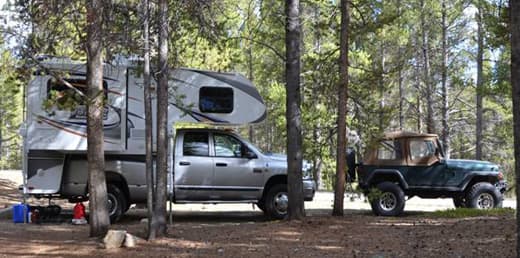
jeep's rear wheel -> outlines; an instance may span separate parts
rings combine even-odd
[[[379,190],[378,194],[370,200],[371,207],[374,214],[380,216],[397,216],[401,214],[404,209],[405,203],[405,196],[400,186],[394,183],[390,182],[383,182],[379,184],[375,187]]]
[[[287,185],[283,184],[278,184],[269,188],[264,200],[264,204],[265,212],[267,216],[273,219],[283,219],[287,214],[288,204],[288,200]]]
[[[489,209],[494,208],[501,207],[503,198],[502,195],[495,186],[490,183],[486,182],[481,182],[472,186],[466,197],[467,203],[468,208],[485,209]]]
[[[458,197],[453,197],[453,202],[455,207],[458,208],[465,208],[467,206],[465,198],[461,196],[456,196]]]

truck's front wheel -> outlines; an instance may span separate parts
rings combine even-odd
[[[390,182],[383,182],[377,185],[377,194],[371,198],[370,202],[372,210],[375,215],[382,216],[397,216],[401,214],[404,209],[405,203],[405,196],[403,191],[400,186],[394,183]]]
[[[481,182],[472,186],[466,197],[468,208],[484,209],[488,209],[501,207],[503,198],[502,195],[495,186],[490,183],[486,182]]]
[[[264,200],[264,205],[265,211],[268,216],[273,219],[283,219],[287,214],[288,204],[288,200],[287,185],[283,184],[278,184],[269,188]]]
[[[108,204],[107,202],[108,211],[111,223],[115,223],[119,220],[126,210],[127,204],[126,198],[123,192],[116,186],[112,184],[107,184],[107,194]]]

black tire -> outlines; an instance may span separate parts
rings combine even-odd
[[[403,191],[400,186],[394,183],[390,182],[383,182],[379,184],[378,183],[377,188],[380,192],[377,196],[370,200],[371,207],[374,214],[378,216],[397,216],[401,214],[404,209],[405,203],[405,196]]]
[[[480,182],[472,186],[466,197],[467,203],[467,208],[486,209],[497,208],[502,206],[503,197],[502,195],[495,186],[488,182]]]
[[[127,203],[126,197],[122,191],[116,186],[112,184],[107,184],[107,194],[108,204],[107,202],[108,211],[111,223],[114,223],[118,221],[126,211],[127,207]]]
[[[272,219],[283,219],[287,215],[288,201],[287,184],[277,184],[272,186],[268,190],[266,196],[265,194],[264,202],[263,206],[265,207],[265,212],[268,217]]]
[[[466,200],[463,196],[456,196],[458,197],[453,197],[453,202],[455,207],[458,208],[465,208],[467,207]]]
[[[259,209],[265,213],[266,212],[265,209],[265,202],[262,200],[257,203],[256,204],[256,205]]]

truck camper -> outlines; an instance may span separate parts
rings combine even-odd
[[[266,107],[260,94],[251,82],[240,74],[180,68],[170,71],[168,116],[169,140],[169,172],[168,192],[174,202],[204,202],[209,203],[232,202],[246,202],[255,203],[271,217],[280,218],[285,215],[287,202],[286,183],[286,164],[279,158],[271,158],[237,135],[221,131],[191,132],[184,130],[182,136],[174,139],[173,124],[179,122],[204,123],[223,125],[241,125],[260,122],[266,117]],[[88,199],[86,107],[79,93],[86,93],[86,67],[84,63],[58,58],[44,60],[42,64],[47,72],[37,72],[27,87],[27,110],[24,134],[24,174],[27,180],[23,187],[25,193],[36,197],[61,198],[76,202]],[[146,203],[145,146],[145,123],[143,99],[144,94],[143,81],[137,66],[125,64],[114,65],[104,64],[103,86],[106,102],[103,115],[105,160],[105,170],[107,182],[109,213],[112,221],[117,221],[133,203]],[[224,174],[231,179],[235,177],[249,183],[247,187],[238,182],[223,187],[215,184]],[[315,187],[314,182],[308,178],[306,185],[306,199],[312,199]],[[223,168],[228,171],[219,175],[214,174]],[[278,188],[276,193],[269,192],[275,184]],[[245,173],[241,177],[230,172]],[[201,145],[204,153],[196,151]],[[152,96],[152,107],[157,102]],[[155,110],[152,118],[155,126]],[[199,179],[193,176],[198,173]]]

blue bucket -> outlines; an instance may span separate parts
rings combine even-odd
[[[29,215],[29,205],[23,204],[17,204],[13,206],[13,222],[16,223],[24,223],[24,214],[25,216],[25,222],[28,222],[29,220],[28,213]]]

